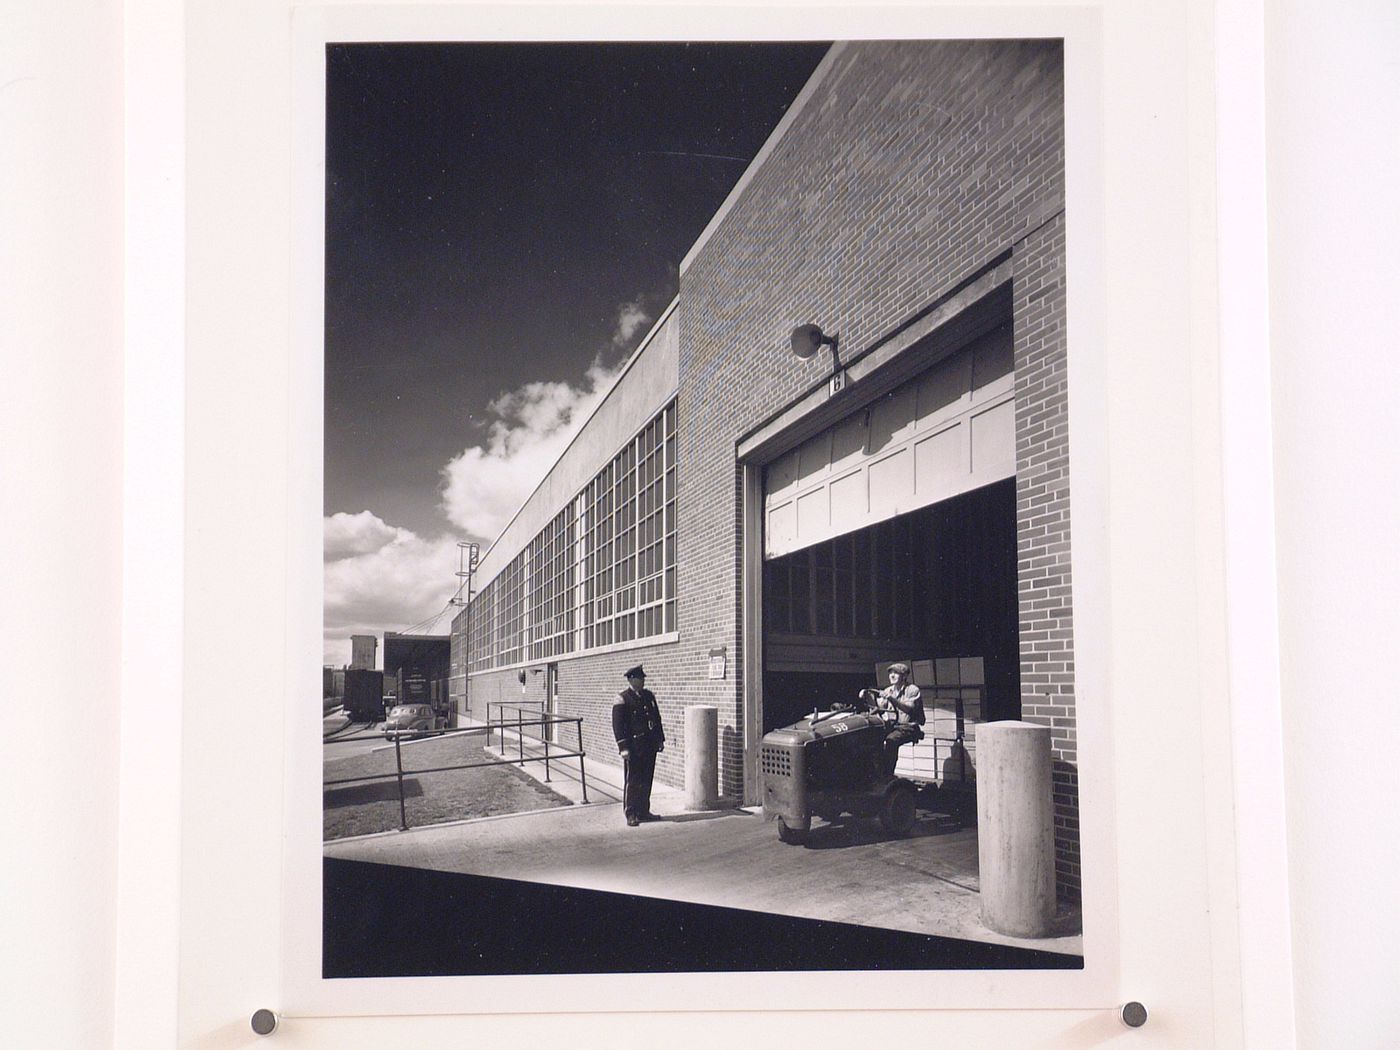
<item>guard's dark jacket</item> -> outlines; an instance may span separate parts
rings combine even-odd
[[[613,730],[619,749],[650,751],[655,753],[666,740],[658,706],[654,695],[650,690],[643,688],[638,696],[630,687],[621,692],[612,710]]]

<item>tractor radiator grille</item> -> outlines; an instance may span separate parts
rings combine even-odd
[[[760,764],[761,772],[765,775],[792,777],[792,754],[787,750],[769,747],[762,747],[760,754]]]

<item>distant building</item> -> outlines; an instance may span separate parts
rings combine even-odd
[[[352,655],[349,667],[353,670],[372,670],[376,668],[377,660],[378,638],[372,635],[357,635],[351,637],[352,649]]]
[[[678,786],[685,776],[684,708],[699,703],[719,708],[721,790],[751,802],[760,799],[759,742],[764,732],[876,681],[877,670],[892,660],[911,661],[926,690],[930,717],[964,730],[974,766],[977,721],[1022,717],[1054,726],[1057,877],[1064,896],[1079,893],[1077,730],[1071,588],[1065,246],[1063,50],[1059,40],[837,43],[681,266],[678,294],[571,445],[480,561],[477,596],[452,624],[452,695],[479,720],[490,702],[527,700],[584,721],[584,747],[593,758],[616,760],[609,713],[626,667],[644,662],[668,731],[657,777]],[[935,758],[907,749],[932,779],[947,775]]]
[[[451,642],[449,637],[441,635],[412,635],[386,632],[384,636],[384,688],[386,693],[393,691],[398,703],[427,703],[450,725],[456,725],[456,713],[450,702],[449,685]]]

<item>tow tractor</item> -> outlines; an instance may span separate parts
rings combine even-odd
[[[815,711],[792,725],[769,732],[761,739],[760,756],[765,820],[777,819],[779,840],[797,844],[805,841],[814,815],[830,823],[847,813],[857,817],[877,816],[887,834],[900,837],[908,834],[917,819],[917,788],[911,781],[884,772],[883,748],[885,737],[894,725],[874,709],[865,690],[854,704],[838,704],[828,711]]]

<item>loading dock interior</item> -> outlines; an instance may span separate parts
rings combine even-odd
[[[907,514],[768,560],[764,566],[763,592],[764,630],[763,731],[792,723],[815,708],[852,698],[859,688],[875,685],[877,662],[981,656],[985,675],[984,719],[1018,718],[1020,711],[1015,492],[1015,479],[1005,479]]]

